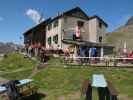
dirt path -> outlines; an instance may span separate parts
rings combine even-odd
[[[33,70],[31,74],[28,78],[31,78],[41,71],[43,69],[47,67],[47,64],[38,64]]]
[[[81,100],[81,92],[79,91],[75,91],[77,92],[72,92],[72,93],[65,96],[61,96],[57,98],[59,99],[56,100]]]
[[[12,73],[24,71],[32,69],[33,68],[21,68],[23,69],[19,69],[11,71],[0,71],[1,72],[0,75],[7,74],[11,74]]]
[[[0,84],[6,83],[8,80],[4,78],[0,77]]]
[[[18,69],[11,71],[0,71],[0,76],[4,74],[12,74],[12,73],[24,71],[32,69],[31,70],[33,69],[32,74],[27,78],[31,78],[43,69],[46,68],[46,64],[38,64],[36,67],[32,68],[26,68]]]
[[[118,99],[121,100],[133,100],[133,99],[126,95],[121,94],[121,95],[118,96]]]
[[[31,78],[39,72],[39,70],[35,67],[32,72],[30,76],[27,78]]]

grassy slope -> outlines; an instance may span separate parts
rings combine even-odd
[[[31,75],[32,71],[32,69],[25,69],[27,70],[16,71],[18,72],[5,73],[0,74],[0,77],[7,78],[5,79],[16,80],[14,79],[18,80],[26,78],[30,75]]]
[[[114,32],[113,32],[106,36],[105,41],[106,42],[113,44],[117,47],[116,48],[118,47],[123,48],[123,45],[125,41],[127,43],[127,47],[132,50],[133,46],[132,44],[133,40],[133,25],[130,26],[127,26],[120,29]]]
[[[93,74],[104,74],[106,78],[107,79],[111,81],[118,90],[121,96],[122,95],[127,95],[133,98],[133,88],[132,83],[133,85],[133,79],[132,75],[133,70],[131,71],[124,70],[120,69],[106,68],[96,68],[78,69],[72,69],[54,68],[48,68],[46,69],[45,69],[36,75],[34,78],[41,88],[48,92],[49,96],[49,99],[47,100],[54,100],[52,99],[62,95],[69,93],[68,94],[72,92],[80,90],[83,79],[87,79],[91,80]]]
[[[30,58],[24,58],[24,56],[16,53],[11,53],[13,54],[8,54],[6,58],[2,59],[0,62],[0,72],[1,70],[0,76],[8,79],[20,79],[25,78],[31,74],[33,67],[35,67],[37,63],[38,62],[28,59]]]
[[[30,58],[24,58],[24,56],[16,53],[11,53],[13,54],[8,54],[6,58],[2,59],[0,62],[0,70],[3,71],[11,71],[19,69],[31,68],[37,63],[34,61],[28,59]]]
[[[63,68],[60,60],[56,59],[51,59],[49,62],[49,63],[48,67],[42,70],[34,76],[33,75],[33,80],[34,78],[36,84],[41,88],[39,89],[47,93],[47,98],[46,96],[45,100],[55,100],[61,96],[63,96],[68,99],[65,100],[70,100],[69,95],[78,91],[80,91],[81,87],[81,84],[84,79],[88,79],[91,80],[93,74],[104,74],[106,78],[106,79],[110,80],[117,89],[119,91],[119,95],[124,95],[128,96],[133,99],[133,76],[133,69],[129,69],[103,68],[91,68],[93,67],[86,68],[82,69],[84,68],[79,69],[77,68],[73,69],[67,68]],[[17,79],[26,78],[31,74],[31,70],[28,70],[27,68],[27,70],[19,72],[9,73],[11,74],[6,74],[2,75],[2,77],[10,79]],[[74,99],[77,100],[81,100],[79,99]],[[26,66],[28,65],[23,65]],[[27,64],[26,62],[25,64]],[[56,68],[57,67],[59,68]]]

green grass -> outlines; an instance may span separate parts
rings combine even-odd
[[[132,32],[127,32],[129,31],[125,32],[127,31],[123,32],[119,31],[121,32],[113,32],[107,35],[105,38],[104,42],[111,44],[112,44],[118,49],[119,48],[123,48],[124,42],[128,43],[127,44],[127,48],[130,50],[132,50],[133,46],[132,44],[133,40],[133,36]]]
[[[14,80],[18,80],[23,79],[29,77],[30,74],[31,76],[32,70],[33,69],[25,69],[27,70],[16,71],[18,72],[5,73],[1,74],[0,77],[3,77],[7,79]]]
[[[0,61],[0,71],[13,71],[18,69],[33,68],[37,62],[32,60],[29,60],[29,58],[24,58],[24,56],[16,53],[11,53],[13,54],[7,54],[7,57],[6,57]]]
[[[34,81],[35,79],[35,84],[39,86],[41,91],[45,92],[47,95],[48,96],[44,99],[47,100],[57,100],[61,97],[64,97],[65,99],[66,100],[81,100],[80,98],[80,94],[78,95],[79,97],[78,99],[69,99],[72,97],[77,97],[73,94],[80,92],[81,86],[81,84],[85,78],[86,79],[92,80],[92,75],[95,74],[105,74],[103,75],[107,78],[106,79],[110,80],[117,89],[119,93],[119,95],[126,96],[132,99],[133,99],[133,69],[129,69],[123,68],[124,69],[114,68],[100,68],[85,66],[83,67],[89,67],[87,68],[74,68],[75,66],[68,66],[73,68],[63,68],[64,65],[63,65],[61,61],[64,59],[59,58],[61,59],[55,58],[57,59],[51,59],[48,63],[48,65],[45,69],[41,69],[40,72],[33,76]],[[28,65],[35,65],[35,62],[31,60],[26,59],[25,60],[22,55],[14,54],[18,56],[17,60],[22,59],[21,63],[24,60],[24,64],[22,68],[25,68],[26,70],[22,70],[18,72],[6,73],[0,76],[1,77],[9,79],[20,79],[27,78],[32,72],[32,67]],[[12,70],[13,71],[20,68],[16,66],[10,69]],[[14,62],[13,63],[14,59],[12,62],[8,62],[11,63],[14,65],[16,64],[16,61]],[[6,69],[5,67],[6,71],[8,71],[7,67]],[[3,68],[0,68],[0,70],[2,69],[3,71]],[[16,56],[13,58],[16,59]],[[26,69],[28,66],[29,69]],[[6,64],[7,66],[8,68],[8,64]],[[30,69],[29,67],[31,67],[31,69]],[[11,59],[10,56],[9,58]],[[7,57],[6,59],[8,59]],[[19,64],[18,62],[17,64]]]
[[[34,78],[39,85],[41,89],[44,89],[44,91],[47,91],[49,95],[49,100],[51,100],[51,97],[54,98],[59,96],[68,94],[75,91],[79,91],[81,88],[81,84],[84,79],[88,79],[91,80],[93,74],[104,74],[106,78],[106,79],[110,80],[117,89],[120,94],[123,95],[123,94],[133,98],[133,80],[132,73],[133,71],[129,71],[125,69],[119,69],[109,68],[111,69],[103,68],[95,68],[77,69],[72,69],[54,68],[48,68],[43,70],[35,76],[34,77]]]

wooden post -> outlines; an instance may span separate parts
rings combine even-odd
[[[98,92],[99,100],[105,100],[106,92],[106,88],[98,87]]]
[[[100,59],[102,62],[103,58],[102,57],[104,56],[104,52],[103,47],[101,47],[101,51],[100,55],[101,59]]]
[[[85,100],[92,100],[92,91],[91,82],[88,80],[84,80],[82,84],[81,95],[81,100],[83,100],[83,98],[82,97],[84,93],[86,97],[85,96]]]
[[[86,100],[92,100],[92,89],[91,85],[89,85],[86,92]]]
[[[106,86],[106,100],[110,100],[110,94],[108,88]]]

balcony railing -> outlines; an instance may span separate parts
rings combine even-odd
[[[74,37],[76,32],[75,29],[76,28],[68,28],[63,30],[64,34],[63,35],[63,39],[70,39],[72,40],[76,37]],[[82,28],[81,27],[80,34],[84,34],[85,32],[86,31]],[[80,39],[82,40],[82,35],[80,35]]]

